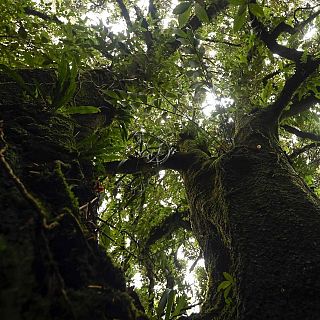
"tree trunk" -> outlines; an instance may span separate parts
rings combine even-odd
[[[23,103],[11,90],[11,95],[7,94],[6,99],[1,99],[0,138],[0,208],[1,215],[0,226],[0,311],[2,320],[29,319],[124,319],[147,319],[133,305],[132,300],[126,292],[125,280],[122,274],[98,246],[96,236],[90,226],[96,209],[84,206],[86,210],[78,209],[97,196],[92,189],[95,183],[91,162],[81,159],[76,148],[74,121],[51,110],[40,104]],[[4,94],[6,86],[8,91],[14,83],[3,84],[0,91]],[[88,211],[91,215],[88,219]]]
[[[193,229],[203,251],[209,278],[208,296],[202,311],[204,319],[210,319],[214,316],[218,319],[238,320],[291,319],[320,319],[320,201],[309,189],[293,169],[285,155],[277,145],[273,128],[267,132],[260,123],[258,127],[254,121],[250,121],[245,124],[253,130],[240,130],[235,140],[236,144],[234,148],[218,159],[211,159],[204,153],[198,150],[193,163],[183,174],[191,211],[191,218]],[[236,279],[227,298],[233,299],[229,305],[225,303],[222,290],[218,294],[217,287],[224,279],[222,272],[228,272]],[[194,145],[190,149],[190,144],[184,150],[195,150]]]

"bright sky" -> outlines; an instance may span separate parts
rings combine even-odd
[[[90,12],[85,15],[90,19],[90,22],[94,24],[98,24],[100,20],[105,21],[106,21],[110,14],[114,9],[115,4],[114,3],[110,3],[109,5],[108,3],[108,8],[99,14],[94,13]],[[123,18],[114,24],[108,24],[108,26],[112,32],[116,34],[122,32],[126,31],[127,28],[125,20]],[[164,27],[168,26],[169,22],[173,19],[174,16],[172,12],[174,7],[178,4],[179,0],[172,0],[170,8],[168,8],[168,14],[167,18],[163,19],[162,23],[163,23]],[[148,9],[149,4],[149,0],[138,0],[137,5],[141,10],[144,13],[146,13]],[[135,18],[135,12],[133,11],[129,11],[129,14],[131,18]]]

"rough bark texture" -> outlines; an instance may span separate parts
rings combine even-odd
[[[194,162],[183,175],[191,209],[191,218],[193,229],[203,251],[209,276],[208,296],[202,311],[204,319],[234,320],[273,319],[304,319],[313,320],[320,318],[320,201],[309,189],[293,169],[285,156],[276,143],[276,132],[265,115],[257,115],[250,118],[243,122],[243,126],[238,132],[234,148],[218,159],[211,159],[199,150]],[[223,279],[222,272],[229,272],[237,280],[229,295],[232,299],[232,304],[226,305],[221,293],[217,294],[217,286]],[[184,143],[185,150],[196,150],[195,144],[190,146],[190,140]]]
[[[0,210],[1,214],[0,227],[0,307],[1,319],[124,319],[146,319],[133,305],[133,301],[127,293],[123,275],[99,247],[88,222],[88,216],[84,216],[78,208],[96,196],[93,191],[94,177],[90,162],[82,160],[77,150],[75,140],[74,120],[58,114],[41,104],[21,103],[25,97],[19,95],[19,90],[15,96],[11,90],[17,86],[12,82],[1,85],[0,172]]]

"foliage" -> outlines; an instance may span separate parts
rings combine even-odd
[[[96,69],[108,67],[112,72],[115,82],[123,86],[108,84],[100,89],[106,101],[116,108],[115,122],[105,128],[98,128],[78,143],[78,150],[95,163],[98,177],[105,188],[101,210],[99,229],[100,242],[125,273],[128,283],[136,285],[148,314],[156,319],[170,319],[186,311],[187,305],[199,302],[190,298],[196,289],[187,282],[184,276],[190,272],[190,261],[198,261],[201,254],[185,223],[188,219],[182,213],[188,210],[186,198],[181,179],[176,173],[166,171],[104,176],[103,171],[105,162],[133,157],[155,164],[163,163],[176,149],[180,131],[192,123],[209,144],[209,152],[217,157],[232,147],[235,120],[255,108],[262,109],[274,101],[295,69],[293,62],[271,52],[250,26],[254,16],[271,31],[283,22],[293,27],[304,21],[320,8],[311,1],[278,1],[274,0],[254,1],[230,0],[222,13],[213,19],[209,12],[211,1],[181,1],[174,6],[171,1],[150,1],[149,7],[133,1],[121,8],[122,1],[57,1],[5,0],[0,3],[1,14],[0,25],[1,69],[10,74],[26,91],[30,89],[13,69],[54,69],[58,77],[51,95],[46,98],[48,104],[66,115],[100,113],[99,106],[74,105],[73,98],[77,89],[78,75]],[[320,194],[319,144],[309,148],[305,146],[314,142],[280,129],[280,144],[289,156],[299,154],[291,159],[293,164],[316,193]],[[312,54],[319,58],[320,20],[317,16],[295,33],[280,33],[278,41],[290,48],[298,48],[307,54]],[[319,104],[282,120],[282,124],[320,135]],[[313,94],[319,99],[319,76],[315,74],[297,89],[298,102]],[[229,293],[234,283],[233,277],[224,272],[225,279],[217,289],[223,291],[226,303],[230,303]],[[38,91],[28,92],[31,97],[45,95],[36,85]],[[203,112],[205,104],[211,105],[210,117]],[[204,277],[203,272],[195,267],[200,284]],[[115,25],[125,22],[122,31],[116,31]],[[181,220],[168,220],[178,212]],[[142,283],[133,282],[138,273]],[[204,292],[198,292],[198,297],[203,300]]]
[[[223,272],[223,277],[224,275],[225,280],[220,283],[217,289],[218,292],[223,291],[223,294],[226,304],[228,304],[232,303],[232,299],[229,296],[230,292],[232,288],[235,284],[235,280],[229,273],[225,272]]]

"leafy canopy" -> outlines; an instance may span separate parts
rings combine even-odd
[[[95,69],[102,69],[112,74],[112,81],[99,88],[106,100],[116,108],[116,118],[110,126],[98,130],[79,143],[79,151],[94,162],[105,190],[99,225],[100,242],[125,273],[129,284],[139,277],[138,290],[147,313],[157,319],[162,316],[166,319],[182,313],[192,304],[200,302],[204,299],[205,281],[206,276],[203,266],[194,267],[202,256],[191,234],[188,219],[188,206],[180,177],[174,172],[166,171],[104,176],[104,162],[132,157],[148,159],[148,163],[160,165],[175,151],[180,131],[188,126],[196,129],[199,140],[208,145],[212,156],[218,156],[230,149],[237,119],[255,108],[262,109],[273,103],[281,93],[286,82],[295,72],[297,62],[282,54],[263,38],[263,29],[274,37],[280,46],[299,51],[302,63],[311,55],[319,60],[320,27],[319,6],[316,1],[295,0],[291,1],[268,0],[258,1],[237,0],[221,1],[116,1],[4,0],[0,3],[1,16],[0,23],[1,70],[10,74],[25,88],[24,82],[14,73],[14,69],[56,69],[57,77],[55,95],[50,96],[36,85],[36,92],[27,92],[28,99],[41,98],[64,114],[85,114],[101,112],[97,106],[78,106],[73,102],[78,76]],[[314,72],[298,88],[287,106],[280,124],[280,144],[308,185],[319,194],[319,149],[320,133],[319,118],[320,80],[318,72]],[[194,269],[197,286],[191,286],[185,276]],[[232,276],[226,274],[225,288],[230,288]]]

